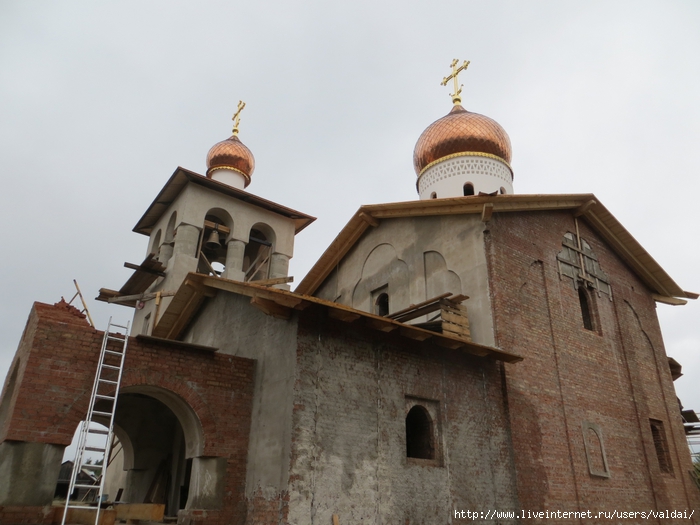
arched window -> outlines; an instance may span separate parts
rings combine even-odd
[[[375,302],[375,314],[381,316],[385,316],[389,314],[389,298],[388,293],[381,293],[377,298]]]
[[[436,192],[432,192],[430,196],[431,199],[435,199],[437,198],[437,194]]]
[[[578,291],[582,317],[583,324],[585,329],[590,330],[594,330],[592,312],[589,298],[587,293],[583,286],[579,286]]]
[[[507,193],[505,188],[503,187],[501,187],[500,190],[500,194],[505,194]]]
[[[467,183],[463,185],[463,195],[466,196],[471,196],[475,195],[474,185],[470,182]]]
[[[435,459],[435,446],[434,439],[433,422],[426,408],[420,405],[416,405],[411,408],[406,417],[406,454],[408,458],[431,459]]]

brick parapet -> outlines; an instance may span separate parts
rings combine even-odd
[[[155,388],[175,395],[194,412],[201,425],[203,435],[202,456],[227,458],[223,510],[228,517],[217,519],[221,522],[242,523],[245,518],[245,477],[253,391],[254,360],[153,342],[132,337],[129,341],[122,380],[122,390],[137,392]],[[0,407],[6,406],[7,415],[0,430],[5,440],[69,445],[79,423],[86,415],[103,335],[62,305],[50,305],[35,303],[14,360],[18,370],[11,398],[0,400]],[[209,511],[205,523],[218,523],[214,517],[221,515],[223,511]],[[12,380],[8,376],[5,391]]]

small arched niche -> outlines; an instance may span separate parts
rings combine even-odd
[[[463,189],[463,195],[466,196],[471,196],[475,195],[475,191],[473,183],[469,182],[468,182],[464,184]]]

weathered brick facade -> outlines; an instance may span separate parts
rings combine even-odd
[[[700,494],[688,474],[691,465],[670,372],[651,292],[582,219],[578,221],[581,237],[590,244],[603,271],[609,276],[613,291],[611,300],[605,295],[590,294],[596,326],[594,330],[584,329],[578,292],[570,279],[560,277],[556,259],[566,232],[575,232],[574,218],[569,212],[532,212],[495,215],[489,224],[486,240],[497,345],[523,355],[524,361],[515,365],[504,364],[520,503],[522,508],[536,510],[664,510],[700,508]],[[584,425],[590,422],[600,428],[610,476],[591,475],[584,443]],[[650,427],[650,419],[663,421],[672,465],[672,473],[661,473]]]

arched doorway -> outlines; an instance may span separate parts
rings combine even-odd
[[[115,445],[106,471],[105,490],[109,500],[127,503],[152,503],[165,504],[165,516],[176,516],[179,509],[185,509],[189,498],[190,481],[193,458],[200,454],[203,446],[203,433],[198,419],[190,407],[180,398],[171,392],[152,386],[125,387],[119,395],[115,417]]]

